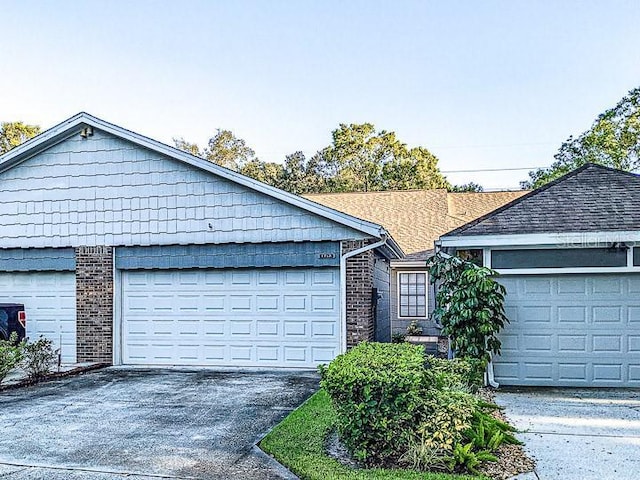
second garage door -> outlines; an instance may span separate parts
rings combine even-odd
[[[588,275],[550,275],[504,276],[498,280],[507,288],[506,312],[511,322],[502,333],[502,353],[495,363],[495,372],[498,382],[507,385],[573,386],[611,386],[640,387],[640,274],[593,274]]]
[[[340,353],[339,304],[339,270],[335,268],[310,268],[304,269],[203,270],[147,270],[122,272],[122,360],[123,364],[166,365],[262,366],[269,367],[311,367],[330,361]]]
[[[0,303],[19,303],[24,304],[27,317],[27,335],[30,340],[34,341],[43,336],[51,340],[56,348],[60,348],[62,363],[76,363],[76,291],[75,274],[71,272],[3,272],[0,275]]]

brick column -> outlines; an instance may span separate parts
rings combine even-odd
[[[373,341],[375,336],[375,324],[373,315],[372,294],[374,275],[374,266],[375,258],[373,249],[350,258],[346,261],[346,321],[347,347],[350,348],[363,341]],[[342,254],[364,247],[369,241],[364,239],[357,241],[342,241]]]
[[[93,247],[79,247],[75,249],[76,263],[76,297],[77,319],[77,362],[101,362],[112,363],[113,337],[113,247],[105,246],[95,246]]]

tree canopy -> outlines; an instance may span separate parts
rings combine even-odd
[[[16,122],[4,122],[0,124],[0,155],[5,153],[40,133],[40,127],[35,125],[31,125],[18,121]]]
[[[620,100],[616,106],[607,110],[596,118],[590,129],[575,138],[571,136],[562,144],[558,152],[554,155],[555,161],[550,167],[529,172],[529,181],[520,182],[523,188],[537,188],[587,163],[594,163],[628,171],[637,170],[640,166],[640,87],[632,90]]]
[[[180,138],[173,139],[176,147],[271,185],[297,194],[314,193],[447,188],[453,188],[438,169],[438,159],[424,147],[409,147],[397,139],[395,132],[377,131],[371,123],[359,124],[342,124],[332,132],[332,143],[309,158],[299,151],[286,156],[284,163],[264,162],[257,158],[253,150],[247,146],[245,141],[236,137],[228,130],[220,130],[209,140],[208,147],[202,150],[197,145]]]

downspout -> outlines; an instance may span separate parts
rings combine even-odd
[[[352,257],[368,251],[382,246],[387,243],[388,237],[386,233],[381,234],[381,240],[377,242],[346,253],[341,255],[340,260],[340,276],[341,312],[341,319],[340,324],[342,343],[342,353],[347,352],[347,337],[346,332],[347,320],[346,303],[346,264],[348,259]]]

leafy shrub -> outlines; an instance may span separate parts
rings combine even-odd
[[[444,389],[458,389],[476,391],[483,386],[486,363],[482,360],[468,358],[442,359],[430,356],[427,360],[428,374],[429,379],[437,388]]]
[[[392,334],[392,338],[391,339],[392,343],[401,343],[405,342],[406,336],[406,334],[396,332]]]
[[[428,260],[427,265],[431,282],[439,284],[436,296],[437,306],[433,313],[443,327],[442,334],[450,336],[453,349],[457,356],[480,359],[486,361],[490,360],[491,353],[499,354],[501,345],[498,334],[508,321],[504,310],[505,288],[491,277],[499,275],[496,271],[483,267],[479,267],[472,263],[456,257],[448,256],[439,253]]]
[[[48,374],[57,361],[58,351],[53,349],[53,345],[52,341],[41,336],[36,342],[27,342],[24,346],[24,354],[22,362],[22,366],[26,372],[29,378],[35,379],[40,378]]]
[[[426,414],[417,428],[418,434],[422,437],[427,439],[427,446],[434,448],[442,454],[450,454],[454,448],[463,438],[463,433],[471,428],[471,423],[477,404],[477,399],[473,395],[463,392],[446,390],[430,389],[425,400]]]
[[[408,344],[385,344],[363,342],[345,354],[338,356],[328,367],[321,369],[322,386],[329,394],[338,417],[337,426],[342,441],[354,457],[366,465],[379,465],[395,459],[406,450],[414,429],[414,421],[420,414],[424,405],[423,385],[424,381],[424,347]]]
[[[485,365],[483,360],[463,359],[447,360],[425,357],[423,347],[406,343],[396,344],[363,343],[338,357],[327,367],[321,367],[322,386],[329,395],[336,413],[338,430],[341,440],[354,457],[366,466],[381,466],[403,464],[418,470],[463,470],[474,471],[481,462],[495,460],[492,454],[502,443],[517,443],[509,425],[494,418],[491,413],[497,406],[483,401],[472,393],[481,383]]]
[[[24,347],[25,343],[24,341],[18,342],[18,336],[14,331],[10,336],[8,340],[0,340],[0,382],[22,361],[24,353]]]

